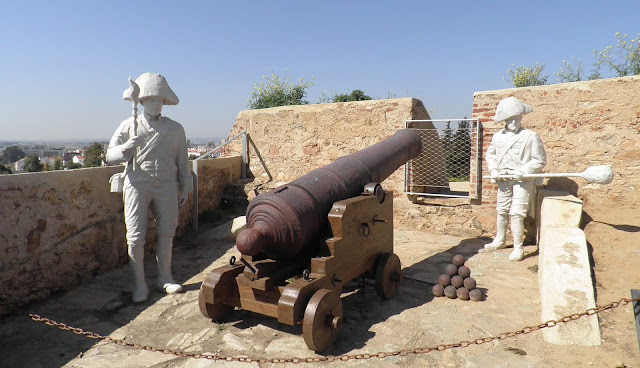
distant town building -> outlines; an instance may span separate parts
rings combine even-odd
[[[202,155],[211,150],[211,147],[204,145],[199,145],[197,146],[188,148],[188,154],[189,156],[193,155],[197,157],[201,156]]]
[[[72,162],[80,165],[84,165],[85,157],[84,155],[78,154],[76,155],[74,155],[72,159]]]
[[[64,150],[62,149],[23,149],[23,151],[27,157],[34,154],[41,158],[52,157],[60,157],[62,158],[64,154]]]
[[[23,158],[13,164],[13,171],[16,172],[23,172],[24,170],[24,166],[26,165],[27,157]]]

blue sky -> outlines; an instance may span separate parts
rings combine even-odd
[[[164,74],[181,101],[177,106],[166,106],[162,113],[182,123],[189,137],[226,137],[239,111],[247,109],[247,101],[254,84],[273,71],[281,77],[287,73],[292,80],[315,78],[308,92],[308,101],[317,103],[321,94],[346,93],[358,88],[375,98],[412,97],[421,99],[434,118],[461,118],[471,114],[473,92],[510,88],[505,72],[513,65],[544,64],[550,82],[556,82],[555,73],[565,59],[582,58],[587,70],[594,60],[592,51],[616,44],[615,32],[634,36],[640,33],[640,1],[379,1],[241,1],[2,1],[0,14],[0,140],[53,139],[109,139],[121,121],[128,117],[132,107],[121,98],[129,77],[152,71]]]

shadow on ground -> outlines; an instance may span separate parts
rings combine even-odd
[[[3,357],[3,364],[14,367],[41,367],[62,366],[90,351],[98,341],[29,320],[27,314],[32,313],[106,336],[118,339],[124,326],[127,338],[144,345],[162,344],[153,331],[163,328],[155,322],[136,322],[133,331],[130,323],[142,314],[147,315],[143,321],[153,321],[148,315],[156,313],[165,321],[168,309],[171,315],[179,315],[184,308],[191,311],[189,322],[180,324],[173,334],[185,333],[216,326],[226,326],[250,333],[251,328],[260,325],[275,332],[280,331],[291,337],[303,339],[300,327],[281,325],[274,319],[257,315],[244,311],[234,311],[226,325],[218,325],[204,318],[197,310],[197,299],[172,307],[161,292],[152,287],[148,301],[133,305],[128,290],[130,279],[130,269],[126,266],[103,274],[71,291],[51,297],[47,301],[29,306],[3,318],[0,324],[0,353]],[[340,355],[366,346],[380,328],[378,324],[386,322],[408,310],[421,306],[433,300],[432,287],[454,254],[461,254],[467,259],[476,254],[488,240],[480,238],[466,239],[448,248],[442,245],[436,250],[429,250],[435,242],[415,243],[430,255],[403,268],[404,280],[396,297],[391,300],[382,299],[376,294],[374,281],[357,279],[347,284],[343,290],[344,323],[337,341],[325,354],[330,355]],[[202,226],[199,233],[188,233],[176,241],[173,267],[175,279],[185,282],[185,298],[196,293],[200,286],[201,274],[215,262],[225,262],[221,258],[234,246],[232,241],[210,243],[202,242],[202,233],[212,226]],[[145,259],[148,285],[153,286],[158,272],[153,255],[148,255]],[[396,244],[396,253],[405,252],[412,261],[416,258],[410,250],[402,249],[403,244]],[[166,346],[156,346],[162,349]]]
[[[430,302],[433,298],[432,287],[435,282],[429,281],[435,276],[436,280],[455,254],[461,254],[467,259],[475,255],[487,241],[483,238],[463,239],[459,244],[421,260],[414,264],[403,269],[404,279],[396,296],[390,300],[386,300],[376,295],[375,280],[358,278],[346,284],[343,289],[342,300],[344,322],[336,342],[331,348],[321,355],[342,355],[354,350],[364,348],[368,341],[376,336],[371,327],[402,313],[407,310],[418,307]],[[277,331],[281,331],[303,339],[301,327],[279,324],[276,319],[253,314],[247,311],[235,310],[223,323],[228,323],[241,330],[247,330],[256,326],[261,325]]]

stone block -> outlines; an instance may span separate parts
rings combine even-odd
[[[559,227],[545,226],[540,229],[539,284],[541,299],[541,322],[558,319],[564,316],[583,311],[596,306],[585,234],[579,227]],[[583,317],[577,320],[566,323],[559,324],[555,327],[543,329],[543,337],[545,341],[555,344],[564,345],[573,345],[596,346],[601,344],[599,323],[597,315]]]
[[[556,191],[541,189],[538,193],[539,204],[541,203],[539,227],[579,227],[581,221],[583,206],[583,202],[578,198],[564,191]]]

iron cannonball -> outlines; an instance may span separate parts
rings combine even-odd
[[[475,289],[476,287],[476,280],[470,277],[468,277],[463,280],[464,287],[470,291]]]
[[[450,285],[451,277],[447,274],[442,274],[439,278],[439,284],[444,287]]]
[[[441,297],[444,296],[444,287],[440,284],[435,284],[432,289],[433,294],[437,297]]]
[[[479,289],[474,289],[469,292],[470,299],[473,301],[482,301],[483,297],[483,294],[481,290]]]
[[[470,271],[469,267],[465,266],[462,266],[458,268],[457,272],[463,279],[469,277],[470,275]]]
[[[457,275],[456,275],[451,278],[451,285],[452,285],[457,288],[461,288],[463,286],[463,282],[464,280],[461,276]]]
[[[448,264],[445,269],[445,273],[452,277],[456,275],[458,272],[458,268],[456,265],[452,264]]]
[[[455,299],[457,296],[455,287],[451,285],[448,285],[444,290],[444,292],[447,297],[451,299]]]
[[[457,254],[452,259],[452,263],[457,266],[459,267],[464,265],[465,261],[464,256]]]
[[[469,295],[469,290],[463,287],[456,289],[456,291],[457,297],[462,300],[469,300],[470,296]]]

